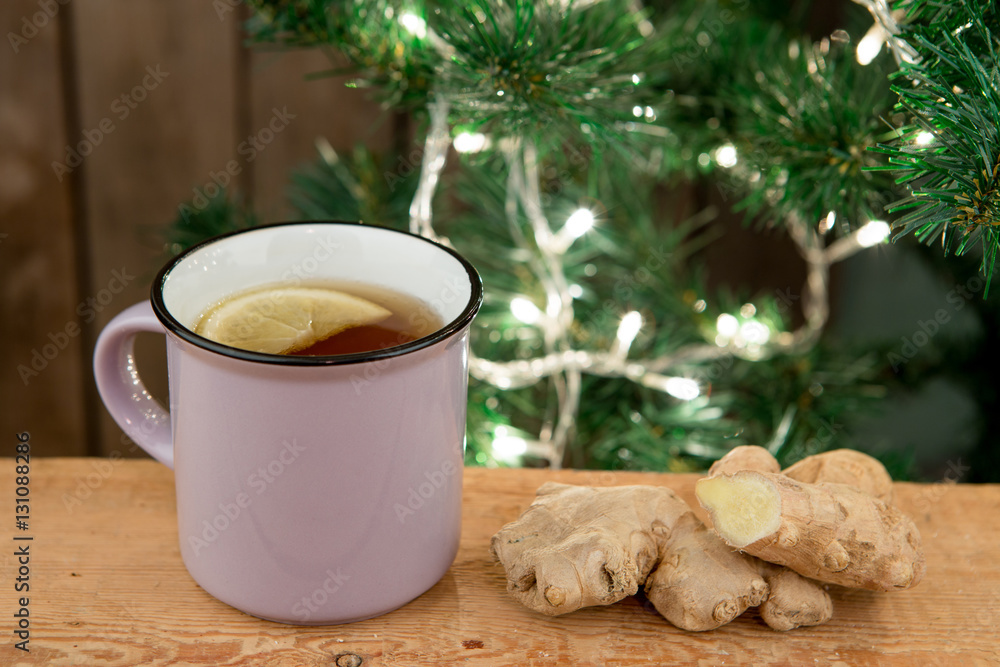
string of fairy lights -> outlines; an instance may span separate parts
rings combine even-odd
[[[508,164],[505,211],[513,239],[529,258],[528,267],[544,290],[545,303],[538,304],[525,294],[510,299],[511,314],[522,326],[538,328],[543,344],[539,355],[529,359],[493,360],[470,354],[470,375],[503,390],[521,388],[548,381],[555,397],[555,408],[548,411],[534,437],[500,424],[493,429],[493,457],[513,463],[528,455],[546,460],[552,468],[559,468],[574,430],[581,398],[582,374],[627,379],[682,401],[707,401],[705,387],[698,377],[682,372],[699,364],[729,357],[758,361],[780,354],[804,352],[817,343],[829,316],[829,267],[888,239],[891,227],[884,221],[874,219],[850,234],[827,244],[823,236],[834,227],[837,217],[833,210],[822,221],[786,220],[786,227],[808,269],[802,296],[804,324],[795,331],[776,331],[769,322],[757,317],[756,306],[747,302],[737,312],[718,315],[713,339],[676,349],[667,355],[645,358],[629,358],[630,347],[646,324],[638,310],[621,313],[615,337],[607,349],[577,349],[573,344],[574,300],[583,293],[567,279],[563,257],[573,244],[601,222],[594,211],[579,207],[555,229],[542,206],[537,151],[531,142],[523,138],[501,142],[498,147]],[[453,138],[448,120],[450,102],[439,95],[429,106],[430,121],[417,188],[409,211],[411,232],[451,245],[433,229],[432,202],[451,147],[463,154],[490,148],[490,138],[480,133],[460,132]],[[868,8],[876,19],[877,51],[887,40],[898,59],[912,59],[910,46],[895,37],[899,31],[886,0],[854,0]],[[727,143],[704,157],[725,169],[737,168],[740,159],[735,147]],[[400,19],[404,27],[416,34],[431,33],[422,19],[406,13]],[[858,62],[871,61],[875,37],[858,44]],[[532,239],[524,238],[521,221],[527,219]],[[706,310],[707,303],[701,298],[692,305],[699,312]],[[917,143],[928,143],[933,137],[917,136]]]
[[[908,63],[913,64],[919,60],[919,55],[913,47],[899,36],[900,30],[898,21],[906,15],[906,9],[893,10],[887,0],[854,0],[855,3],[867,8],[873,17],[874,22],[872,26],[859,42],[856,51],[857,60],[861,65],[866,65],[872,62],[881,50],[883,44],[888,43],[891,51],[898,64]]]

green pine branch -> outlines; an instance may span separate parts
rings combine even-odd
[[[918,63],[904,65],[894,79],[893,91],[899,96],[897,107],[911,118],[899,140],[879,146],[878,151],[888,156],[889,167],[899,183],[907,188],[907,195],[890,205],[890,210],[902,215],[896,223],[897,236],[912,234],[927,244],[940,241],[945,252],[962,255],[974,249],[982,255],[981,270],[988,280],[992,273],[1000,243],[1000,71],[996,60],[1000,47],[1000,14],[994,1],[960,0],[949,4],[925,1],[906,3],[910,20],[902,34],[922,56]]]
[[[793,214],[816,222],[833,209],[841,220],[860,225],[890,205],[900,231],[928,240],[944,237],[946,247],[958,253],[982,244],[985,264],[997,242],[997,133],[996,12],[992,3],[910,1],[905,37],[925,55],[886,86],[887,58],[862,68],[847,45],[809,39],[797,18],[776,19],[784,3],[737,0],[653,0],[638,14],[631,0],[562,3],[521,0],[474,0],[462,4],[431,0],[254,0],[250,34],[257,43],[336,50],[344,56],[355,85],[369,87],[388,106],[422,110],[434,94],[450,98],[453,128],[490,133],[493,150],[450,160],[435,205],[435,227],[480,269],[487,287],[486,300],[474,327],[474,350],[486,358],[498,360],[533,357],[542,346],[541,334],[512,317],[510,299],[524,295],[544,307],[544,296],[531,260],[539,254],[528,221],[504,214],[506,163],[496,150],[508,136],[529,137],[540,148],[543,206],[555,229],[580,205],[594,208],[599,225],[572,244],[564,256],[567,279],[575,286],[573,345],[582,349],[608,349],[624,311],[639,309],[646,324],[632,345],[632,358],[665,355],[687,344],[714,340],[717,317],[753,300],[757,319],[777,330],[790,327],[773,295],[710,294],[693,255],[708,238],[705,220],[683,223],[660,214],[656,189],[673,178],[701,175],[723,180],[751,213],[769,221]],[[685,402],[628,381],[584,376],[584,403],[566,463],[582,467],[682,470],[700,468],[738,443],[771,444],[783,462],[848,443],[845,424],[879,398],[884,355],[853,354],[824,339],[812,352],[757,363],[734,358],[673,369],[700,382],[703,394]],[[351,219],[404,228],[419,166],[357,150],[346,155],[321,150],[321,159],[293,175],[289,201],[307,219]],[[498,424],[534,435],[554,400],[549,383],[508,391],[475,381],[470,384],[468,461],[495,465],[491,442]],[[255,223],[251,211],[224,197],[176,222],[172,239],[178,248],[214,234]],[[719,158],[726,143],[735,151]]]
[[[826,40],[812,44],[772,30],[759,37],[744,56],[753,65],[741,69],[728,99],[734,123],[733,142],[743,163],[737,164],[730,174],[747,194],[740,206],[750,214],[775,223],[793,216],[816,224],[832,211],[841,222],[838,231],[847,231],[884,216],[884,207],[891,199],[893,184],[889,176],[871,169],[882,162],[868,150],[895,133],[885,125],[893,101],[886,82],[888,56],[864,66],[857,63],[852,45]]]

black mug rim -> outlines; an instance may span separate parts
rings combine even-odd
[[[167,330],[180,338],[201,348],[224,356],[251,362],[290,366],[330,366],[363,363],[405,355],[437,344],[464,330],[472,321],[482,304],[483,290],[481,277],[471,263],[453,249],[414,233],[382,226],[339,220],[303,220],[264,224],[216,235],[188,248],[169,261],[158,273],[152,284],[150,299],[154,313]],[[454,257],[465,269],[470,282],[470,297],[465,307],[457,317],[431,334],[410,342],[380,350],[338,355],[312,356],[293,356],[249,351],[221,344],[199,335],[187,328],[168,311],[163,298],[163,289],[169,273],[189,256],[207,246],[230,237],[276,227],[311,225],[348,225],[365,227],[408,236],[432,245]]]

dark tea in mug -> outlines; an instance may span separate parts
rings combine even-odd
[[[430,306],[419,299],[384,287],[356,282],[315,281],[310,283],[278,284],[261,286],[229,296],[205,310],[195,327],[196,333],[221,344],[252,351],[295,356],[329,356],[376,351],[408,343],[431,334],[443,326],[441,319]]]

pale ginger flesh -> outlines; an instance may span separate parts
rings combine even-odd
[[[700,503],[709,511],[715,529],[731,546],[742,549],[748,545],[777,532],[781,526],[781,497],[775,486],[759,476],[746,474],[742,472],[718,475],[699,481],[696,486],[696,493]]]
[[[919,533],[911,520],[894,507],[850,486],[828,483],[802,483],[777,474],[745,471],[700,480],[695,487],[698,500],[709,512],[716,531],[726,542],[766,561],[783,565],[801,574],[824,582],[858,588],[887,591],[907,588],[919,582],[925,569]]]
[[[735,447],[713,464],[707,476],[714,476],[747,470],[772,473],[782,472],[786,476],[801,482],[812,483],[824,482],[850,485],[887,503],[892,501],[892,479],[885,467],[875,458],[861,452],[849,449],[837,449],[809,456],[781,471],[779,463],[767,449],[759,446],[747,445]]]
[[[767,598],[759,606],[760,617],[773,629],[785,631],[799,627],[822,624],[832,618],[833,606],[831,598],[822,585],[787,568],[750,557],[770,589]],[[713,464],[709,471],[709,477],[746,470],[774,473],[780,472],[780,464],[768,450],[763,447],[748,445],[734,448]],[[757,516],[758,523],[763,518]]]

